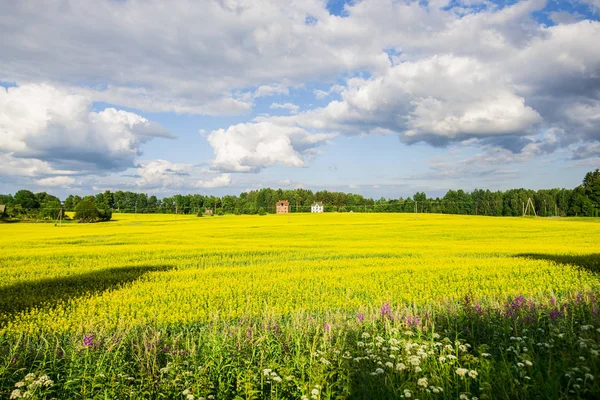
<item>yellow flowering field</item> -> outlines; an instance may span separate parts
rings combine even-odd
[[[594,219],[546,219],[407,214],[328,213],[255,216],[198,217],[181,215],[115,214],[112,222],[95,224],[0,224],[3,249],[0,255],[0,396],[52,398],[97,396],[140,398],[161,393],[169,398],[396,398],[418,395],[422,398],[487,398],[502,389],[504,398],[571,396],[593,398],[600,391],[595,375],[600,373],[598,312],[600,220]],[[559,356],[550,354],[556,341],[566,340]],[[406,354],[386,354],[404,345]],[[541,365],[538,375],[524,370]],[[567,354],[572,354],[572,361],[556,361]],[[574,369],[567,379],[563,375],[568,367]],[[548,352],[532,354],[532,348]],[[516,380],[523,386],[506,385]]]
[[[10,287],[21,287],[18,302],[33,304],[35,309],[17,310],[2,319],[9,321],[2,331],[37,333],[49,331],[83,332],[92,329],[125,328],[134,325],[174,325],[205,321],[214,316],[227,319],[268,314],[280,315],[303,311],[310,313],[367,310],[387,302],[418,307],[470,297],[485,303],[505,301],[507,297],[519,295],[537,298],[567,296],[576,292],[596,290],[600,287],[600,278],[592,272],[552,261],[552,255],[582,256],[599,250],[600,232],[598,221],[550,219],[494,218],[418,214],[357,214],[346,214],[197,217],[188,216],[117,214],[114,221],[106,224],[63,224],[62,228],[47,224],[0,224],[4,250],[0,257],[0,290],[11,295]],[[71,279],[78,286],[64,296],[44,290],[56,291]],[[121,268],[132,273],[132,267],[141,269],[141,274],[118,280]],[[116,279],[105,287],[95,282],[104,278],[107,271]],[[39,300],[46,296],[55,302],[50,310]],[[5,296],[3,303],[18,301]],[[529,254],[539,255],[535,260],[524,256]]]

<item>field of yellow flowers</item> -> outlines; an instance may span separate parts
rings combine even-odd
[[[588,219],[544,219],[405,214],[329,214],[197,217],[180,215],[115,214],[112,222],[97,224],[0,224],[0,398],[222,398],[301,399],[376,398],[598,398],[600,394],[600,326],[598,304],[600,292],[600,220]]]

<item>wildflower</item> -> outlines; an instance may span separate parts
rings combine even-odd
[[[26,385],[25,384],[25,383],[21,381],[19,383],[18,381],[15,385],[15,388],[20,388]]]
[[[301,398],[301,400],[308,400],[308,396],[304,395],[302,395]]]
[[[531,367],[533,364],[531,361],[527,360],[524,361],[527,366]]]
[[[447,358],[451,360],[454,360],[458,358],[454,355],[450,354],[446,356],[448,357]]]
[[[268,376],[269,376],[272,371],[271,369],[264,369],[263,371],[263,375]]]
[[[585,376],[586,379],[589,380],[594,380],[594,378],[592,374],[588,373],[586,373]]]
[[[319,394],[319,390],[316,388],[315,388],[311,391],[311,395],[314,396],[318,396]]]
[[[364,347],[365,343],[364,345],[364,342],[360,342],[360,340],[357,344],[358,347]]]
[[[439,361],[443,363],[444,362],[446,361],[446,357],[442,356],[440,356],[439,359]]]
[[[460,400],[469,400],[468,396],[465,394],[461,394],[459,397]]]
[[[428,386],[428,382],[427,378],[421,378],[417,380],[417,385],[423,387],[423,388],[427,388]]]
[[[457,367],[456,372],[459,376],[463,377],[470,371],[464,368],[458,368]]]
[[[380,368],[377,368],[375,371],[376,374],[383,374],[384,372],[384,370]]]
[[[195,398],[193,394],[189,394],[186,396],[186,400],[194,400],[194,398]]]
[[[413,332],[411,331],[406,331],[403,333],[407,336],[413,336]]]
[[[414,368],[414,370],[417,374],[418,373],[422,371],[422,368],[418,366]]]
[[[485,358],[489,357],[492,355],[489,353],[482,353],[481,356]]]
[[[389,368],[393,368],[394,366],[395,365],[391,362],[387,362],[386,361],[385,366]]]
[[[406,365],[403,363],[400,363],[396,364],[396,369],[399,371],[403,371],[407,369]]]
[[[18,389],[16,389],[12,391],[10,398],[11,400],[13,399],[17,399],[21,397],[21,391]]]
[[[411,398],[412,396],[412,394],[410,390],[406,389],[404,391],[404,397],[407,398]]]
[[[409,359],[409,363],[414,366],[416,366],[420,365],[420,358],[416,356],[411,356]]]
[[[273,380],[273,381],[277,382],[281,382],[282,380],[282,378],[278,376],[276,376],[272,378]]]
[[[478,375],[477,371],[473,370],[470,370],[468,374],[470,375],[468,376],[472,378],[475,379]]]
[[[185,390],[181,393],[185,396],[187,396],[190,392],[190,390],[188,389]]]
[[[370,338],[370,334],[366,332],[365,331],[362,335],[363,340],[364,339],[368,339]]]

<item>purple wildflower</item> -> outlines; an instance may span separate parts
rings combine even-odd
[[[391,306],[389,302],[385,302],[380,309],[381,315],[383,317],[391,317],[392,313]]]
[[[550,319],[553,321],[562,316],[562,315],[561,311],[554,309],[556,310],[551,310],[549,313]]]

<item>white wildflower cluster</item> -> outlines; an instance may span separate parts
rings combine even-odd
[[[38,397],[42,392],[51,387],[55,383],[46,375],[38,375],[33,373],[29,373],[24,377],[23,381],[20,381],[15,384],[15,388],[10,395],[10,399],[31,398]]]
[[[278,383],[279,383],[283,380],[282,379],[276,372],[271,369],[263,369],[263,376],[265,376],[268,383],[272,381]]]
[[[478,374],[478,372],[474,370],[470,370],[465,368],[457,368],[456,370],[456,374],[463,378],[468,375],[470,378],[475,379],[477,378]]]
[[[357,344],[358,355],[352,361],[358,363],[365,362],[364,369],[367,369],[367,364],[373,368],[367,373],[373,377],[408,373],[407,377],[415,377],[411,387],[405,389],[401,397],[406,398],[414,397],[415,393],[432,394],[444,393],[444,389],[438,385],[443,382],[436,376],[424,376],[424,372],[430,368],[428,364],[453,364],[458,362],[459,356],[468,355],[471,347],[467,342],[453,341],[447,338],[441,339],[439,334],[431,335],[432,341],[413,338],[413,331],[395,331],[396,337],[373,335],[364,332]],[[478,379],[478,371],[465,369],[463,376],[472,379]]]
[[[321,391],[322,387],[318,384],[314,386],[310,393],[310,399],[315,400],[319,398],[320,396]],[[308,396],[305,395],[300,398],[303,400],[308,400]]]
[[[194,400],[195,398],[195,397],[191,392],[189,389],[187,389],[183,391],[182,394],[185,398],[187,400]]]

